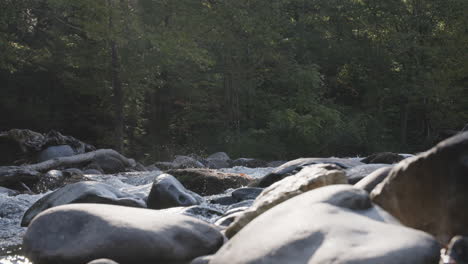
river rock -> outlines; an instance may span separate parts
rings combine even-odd
[[[256,199],[264,189],[263,188],[247,187],[243,187],[245,188],[241,188],[234,190],[231,194],[231,196],[238,202],[246,200]]]
[[[365,177],[354,185],[357,188],[363,189],[369,193],[371,193],[374,188],[380,183],[385,180],[392,168],[393,167],[389,166],[387,167],[383,167],[379,169],[376,170],[367,176]]]
[[[31,206],[24,214],[21,222],[21,226],[28,226],[33,218],[44,210],[61,205],[76,203],[100,203],[144,208],[146,205],[144,201],[137,197],[120,191],[106,184],[97,182],[80,182],[65,186],[55,191],[44,196]]]
[[[396,153],[388,152],[382,152],[380,153],[375,153],[361,160],[361,162],[369,164],[392,164],[397,163],[404,159],[405,157]]]
[[[251,221],[271,208],[295,196],[323,186],[334,184],[343,184],[347,183],[346,175],[339,167],[333,164],[319,164],[315,165],[311,165],[304,168],[298,173],[273,184],[262,192],[257,198],[251,207],[235,220],[233,224],[226,230],[226,237],[232,237],[234,235]]]
[[[234,204],[238,202],[237,199],[236,199],[231,196],[222,196],[210,200],[211,205],[212,204],[229,205]]]
[[[402,226],[390,215],[378,207],[372,204],[366,192],[348,185],[334,185],[316,189],[297,196],[274,207],[258,217],[245,227],[222,247],[211,259],[210,264],[265,264],[282,264],[286,263],[303,264],[320,264],[324,263],[345,264],[374,264],[378,263],[393,264],[423,264],[438,263],[440,246],[433,237],[423,232]]]
[[[375,171],[381,168],[390,166],[392,165],[384,164],[364,164],[366,165],[362,165],[351,168],[346,170],[346,174],[348,179],[349,184],[354,184],[358,182]]]
[[[309,165],[318,164],[334,164],[344,169],[348,169],[356,166],[363,165],[364,163],[352,159],[330,158],[301,158],[294,160],[290,161],[278,167],[269,174],[260,179],[261,180],[257,183],[257,187],[267,187],[276,182],[286,177],[299,172],[303,168]]]
[[[249,176],[240,174],[230,173],[224,173],[216,170],[206,169],[179,169],[175,170],[169,170],[167,173],[172,175],[178,179],[185,187],[199,194],[204,196],[208,195],[212,195],[222,193],[228,189],[233,188],[238,188],[249,185],[254,180]]]
[[[155,209],[163,209],[172,207],[185,206],[197,205],[201,202],[201,198],[192,192],[186,189],[177,179],[172,176],[168,174],[161,174],[155,178],[149,195],[147,200],[148,208]]]
[[[65,157],[72,156],[76,154],[74,150],[68,145],[61,145],[57,146],[52,146],[48,147],[40,152],[37,159],[39,163],[48,160],[61,157]]]
[[[167,214],[161,211],[108,205],[92,204],[72,204],[52,208],[37,216],[31,223],[24,238],[23,245],[25,254],[34,264],[57,263],[80,264],[101,258],[109,258],[121,264],[148,263],[181,264],[187,263],[199,256],[213,254],[223,243],[223,236],[212,226],[200,220],[187,216],[172,214]]]
[[[468,212],[466,208],[468,201],[468,131],[439,143],[431,149],[414,157],[406,159],[397,164],[382,183],[376,186],[371,194],[372,200],[397,218],[404,224],[410,227],[425,231],[435,236],[441,244],[447,244],[451,238],[457,235],[468,235]]]

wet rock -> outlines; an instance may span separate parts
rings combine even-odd
[[[65,186],[51,193],[44,196],[35,203],[25,212],[21,222],[21,226],[28,226],[32,219],[41,212],[56,206],[74,203],[99,203],[137,207],[146,207],[144,201],[132,195],[120,191],[106,184],[97,182],[80,182]]]
[[[379,153],[375,153],[361,160],[361,162],[369,164],[375,163],[378,164],[392,164],[397,163],[404,159],[405,157],[400,155],[396,153],[388,152],[383,152]]]
[[[392,165],[384,164],[364,164],[366,165],[362,165],[351,168],[346,170],[346,174],[348,179],[349,184],[354,184],[361,180],[373,172],[381,168],[390,166]]]
[[[102,172],[98,170],[94,169],[87,169],[83,171],[83,174],[89,174],[98,175],[102,175]]]
[[[242,214],[226,231],[226,237],[232,237],[234,235],[251,221],[271,208],[285,201],[303,193],[323,186],[335,184],[342,184],[347,183],[346,174],[338,166],[331,164],[319,164],[307,166],[294,176],[287,177],[265,189],[257,198],[251,207]]]
[[[231,188],[237,188],[241,187],[246,186],[254,180],[252,178],[246,175],[230,173],[225,173],[214,170],[208,169],[178,169],[176,170],[169,170],[167,173],[172,175],[178,179],[185,187],[201,195],[212,195],[222,193],[227,190]]]
[[[241,188],[237,189],[231,193],[231,196],[238,202],[246,200],[256,199],[264,189],[262,188],[248,187],[244,187],[246,188]]]
[[[286,161],[270,161],[272,162],[268,162],[266,167],[278,167],[288,162]]]
[[[390,167],[383,167],[379,169],[376,170],[358,182],[354,185],[357,188],[363,189],[369,193],[371,193],[374,188],[380,183],[385,180],[389,173],[392,169],[391,165]]]
[[[214,227],[200,220],[183,215],[167,214],[161,211],[99,204],[75,204],[52,208],[42,213],[32,221],[24,238],[23,244],[25,255],[36,264],[55,263],[81,264],[100,258],[109,258],[121,264],[146,263],[162,263],[171,264],[188,263],[196,257],[212,254],[223,244],[223,237]]]
[[[468,187],[468,131],[442,142],[431,149],[414,157],[403,160],[392,169],[387,178],[372,191],[371,196],[374,202],[382,207],[401,221],[404,225],[427,232],[435,236],[441,244],[445,244],[456,235],[468,235],[468,212],[466,208],[468,201],[467,191]]]
[[[156,177],[153,183],[149,196],[147,200],[148,208],[155,209],[163,209],[172,207],[196,205],[200,203],[201,198],[197,197],[194,193],[186,189],[177,179],[172,176],[168,174],[163,174]]]
[[[231,162],[231,166],[240,166],[252,168],[265,167],[267,167],[267,162],[264,162],[266,161],[250,158],[240,158]]]
[[[230,167],[230,163],[228,161],[222,160],[210,159],[212,160],[206,160],[204,163],[207,168],[213,169],[217,169],[228,168]]]
[[[209,264],[261,264],[265,263],[274,264],[292,263],[297,264],[317,264],[321,263],[350,264],[356,263],[363,264],[383,263],[388,264],[422,264],[437,263],[439,256],[439,246],[435,239],[428,234],[399,225],[395,219],[384,211],[372,204],[366,192],[348,185],[334,185],[316,189],[297,196],[274,207],[258,217],[227,242],[210,260]]]
[[[61,145],[57,146],[52,146],[48,147],[40,152],[37,159],[39,163],[48,160],[61,157],[65,157],[72,156],[76,154],[75,152],[70,146],[66,145]]]
[[[343,169],[348,169],[356,166],[363,165],[363,163],[352,159],[330,158],[302,158],[290,161],[278,167],[269,174],[264,177],[260,179],[256,186],[259,187],[267,187],[276,182],[286,177],[299,172],[303,168],[310,165],[317,164],[334,164],[338,166]]]

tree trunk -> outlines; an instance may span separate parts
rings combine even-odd
[[[113,35],[114,24],[112,11],[113,7],[112,1],[108,0],[109,13],[109,29],[111,36],[110,42],[111,60],[111,79],[113,95],[113,102],[115,118],[114,122],[115,142],[114,144],[117,151],[122,152],[123,150],[124,126],[124,118],[123,111],[124,105],[122,83],[120,76],[120,63],[116,41]]]

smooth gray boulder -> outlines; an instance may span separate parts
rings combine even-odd
[[[195,218],[176,214],[167,214],[161,211],[118,206],[97,204],[75,204],[56,207],[50,209],[38,215],[31,223],[24,237],[23,244],[24,253],[34,264],[53,264],[57,263],[80,264],[101,258],[111,259],[121,264],[148,263],[181,264],[189,263],[196,257],[212,254],[223,244],[223,237],[215,227]]]
[[[451,238],[457,235],[468,235],[468,211],[465,207],[468,203],[468,131],[441,142],[429,150],[414,157],[405,159],[396,165],[382,183],[376,186],[371,193],[372,200],[397,218],[407,226],[427,232],[435,236],[441,244],[447,244]]]
[[[391,167],[391,165],[387,164],[363,164],[365,165],[360,165],[346,170],[346,175],[350,184],[354,184],[358,182],[375,171],[381,168],[386,167]]]
[[[44,211],[50,208],[62,205],[74,203],[98,203],[146,208],[145,202],[141,199],[130,194],[122,192],[108,185],[103,183],[87,181],[88,182],[81,182],[67,185],[55,191],[44,196],[31,206],[24,214],[21,222],[21,226],[28,226],[35,216]]]
[[[175,178],[171,175],[167,174],[161,174],[155,178],[149,195],[147,201],[148,208],[155,209],[163,209],[173,207],[185,206],[189,206],[196,205],[201,203],[202,199],[199,195],[188,190]]]
[[[377,206],[372,204],[366,192],[348,185],[333,185],[316,189],[297,196],[274,207],[252,221],[223,246],[211,259],[210,264],[285,264],[322,264],[326,263],[341,264],[437,264],[439,257],[440,246],[433,237],[423,232],[405,227],[399,224],[397,220]]]
[[[52,146],[48,147],[40,152],[37,159],[39,163],[48,160],[60,157],[65,157],[72,156],[76,154],[72,147],[68,145],[61,145],[57,146]]]
[[[285,163],[275,169],[269,174],[260,179],[258,183],[257,182],[257,187],[267,187],[276,182],[288,176],[295,174],[305,167],[316,164],[333,164],[338,166],[343,169],[346,169],[365,164],[359,161],[351,159],[339,158],[299,158]]]
[[[379,169],[376,170],[367,176],[365,177],[354,185],[356,188],[360,188],[368,192],[369,193],[371,193],[374,188],[379,184],[385,180],[389,173],[392,169],[391,165],[390,167],[383,167]]]

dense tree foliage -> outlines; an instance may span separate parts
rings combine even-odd
[[[282,159],[300,156],[365,154],[382,150],[409,152],[419,151],[441,139],[449,131],[460,130],[468,121],[468,0],[297,0],[119,0],[0,0],[0,130],[12,128],[29,128],[41,131],[56,129],[96,144],[113,147],[133,156],[150,159],[162,159],[177,153],[226,151],[232,155]]]

